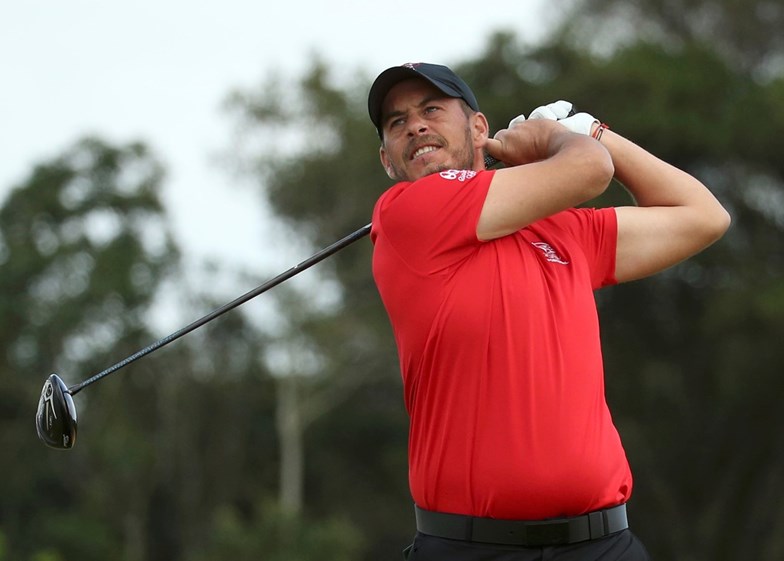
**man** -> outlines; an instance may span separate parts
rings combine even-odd
[[[698,180],[662,161],[612,131],[588,114],[570,115],[571,103],[559,102],[538,108],[527,120],[521,116],[490,138],[488,123],[468,85],[445,66],[421,63],[389,68],[378,76],[369,93],[369,113],[381,139],[380,159],[390,177],[399,182],[381,196],[375,207],[372,220],[373,274],[391,322],[399,354],[407,410],[410,416],[409,476],[419,532],[407,552],[409,560],[642,560],[649,555],[628,528],[625,506],[632,489],[631,471],[604,397],[603,366],[593,289],[652,275],[687,258],[716,241],[729,227],[729,214]],[[575,208],[602,193],[615,176],[635,198],[637,206],[597,209]],[[485,170],[484,152],[507,165],[503,170]]]

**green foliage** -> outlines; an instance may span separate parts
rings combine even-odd
[[[350,561],[357,559],[363,547],[363,540],[350,522],[334,517],[328,517],[312,521],[289,516],[272,504],[265,504],[249,517],[226,505],[216,510],[210,543],[201,555],[197,556],[194,561],[211,561],[215,559],[254,560],[262,558],[269,561],[304,561],[328,559],[336,561]]]
[[[34,438],[31,419],[43,379],[59,365],[79,372],[91,364],[91,360],[130,335],[145,333],[142,318],[155,292],[157,282],[178,257],[165,226],[159,220],[163,209],[157,194],[163,170],[142,144],[115,147],[91,138],[80,141],[55,160],[37,165],[26,182],[13,190],[0,211],[0,239],[3,273],[0,277],[0,340],[5,351],[0,359],[3,383],[0,393],[1,442],[4,453],[0,462],[0,471],[6,474],[3,500],[0,507],[0,522],[8,539],[8,556],[19,560],[31,556],[56,559],[59,551],[70,552],[68,558],[106,559],[112,549],[103,538],[109,528],[93,530],[94,539],[83,543],[76,528],[90,529],[97,519],[85,512],[73,513],[69,510],[81,499],[74,494],[79,464],[86,459],[80,454],[55,461]]]
[[[781,73],[784,41],[780,32],[784,14],[784,6],[774,0],[647,0],[620,1],[615,0],[583,0],[575,4],[571,17],[563,18],[561,32],[555,36],[562,40],[584,46],[593,50],[613,53],[618,46],[639,42],[652,42],[659,45],[663,50],[676,49],[685,44],[698,44],[711,45],[713,50],[739,70],[758,78]]]

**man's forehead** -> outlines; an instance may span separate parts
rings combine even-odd
[[[426,102],[441,99],[457,99],[449,96],[425,80],[417,78],[411,78],[398,83],[390,89],[383,102],[381,111],[385,114],[395,111],[401,110],[407,106],[419,106]]]

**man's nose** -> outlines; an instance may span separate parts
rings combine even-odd
[[[420,135],[426,133],[428,129],[427,123],[420,117],[410,118],[408,124],[409,129],[408,133],[413,136]]]

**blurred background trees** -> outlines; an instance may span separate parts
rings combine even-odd
[[[396,558],[414,531],[406,468],[407,426],[392,335],[370,274],[371,242],[362,240],[323,263],[303,282],[292,281],[263,296],[275,304],[278,319],[262,329],[256,308],[229,314],[78,396],[80,440],[68,454],[47,450],[34,436],[32,416],[45,375],[57,370],[72,384],[147,345],[156,337],[151,312],[174,303],[187,311],[183,323],[224,303],[206,285],[194,291],[183,277],[160,197],[166,174],[149,147],[137,143],[117,147],[91,137],[64,149],[61,156],[36,166],[0,207],[0,347],[0,469],[4,484],[0,510],[0,561],[141,560],[194,561],[230,559],[371,561]],[[784,166],[778,137],[784,129],[784,8],[779,2],[727,0],[717,2],[584,0],[569,5],[562,23],[542,45],[525,45],[513,31],[499,30],[473,60],[447,61],[471,83],[494,129],[541,104],[564,98],[600,117],[615,130],[705,181],[733,214],[733,226],[724,239],[698,257],[653,278],[598,292],[604,334],[608,396],[637,478],[631,510],[634,527],[657,559],[711,561],[784,559],[784,421],[779,413],[784,355]],[[280,219],[279,237],[259,242],[281,248],[293,263],[367,223],[376,198],[391,184],[378,163],[376,134],[366,115],[366,91],[378,68],[338,83],[328,61],[317,59],[303,76],[268,76],[257,88],[229,95],[229,117],[238,127],[238,164],[259,185],[259,194]],[[279,271],[248,271],[235,281],[237,295]],[[630,199],[618,184],[594,205],[626,204]]]

